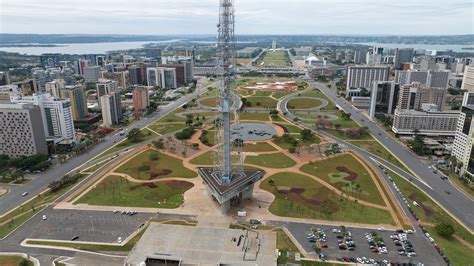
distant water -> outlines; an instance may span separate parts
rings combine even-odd
[[[133,49],[143,48],[143,45],[151,43],[160,43],[175,42],[179,40],[170,40],[168,41],[158,41],[136,42],[117,42],[95,43],[83,43],[61,44],[56,44],[60,46],[52,47],[0,47],[0,51],[12,52],[16,53],[32,55],[40,55],[44,53],[76,54],[103,54],[109,51]]]
[[[407,44],[385,43],[355,43],[358,44],[372,46],[376,46],[395,49],[393,48],[413,48],[416,50],[433,50],[442,51],[451,50],[455,52],[474,52],[473,50],[464,50],[461,48],[474,48],[474,45],[447,45],[425,44]]]

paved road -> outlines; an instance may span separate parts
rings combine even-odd
[[[0,204],[0,215],[2,215],[37,195],[46,189],[49,183],[69,173],[74,172],[83,164],[92,158],[98,155],[107,149],[114,145],[114,141],[118,142],[126,138],[126,136],[120,136],[108,135],[102,143],[100,143],[86,153],[75,157],[67,161],[63,164],[54,166],[42,173],[34,176],[32,181],[24,185],[12,187],[10,193],[1,197]],[[206,88],[202,88],[198,82],[198,87],[194,93],[185,96],[165,106],[161,106],[159,111],[140,120],[123,129],[142,128],[154,122],[163,116],[201,94],[206,93]],[[21,194],[27,190],[28,195],[24,197]]]
[[[319,131],[323,135],[351,148],[355,150],[367,159],[376,158],[379,162],[383,162],[386,167],[407,179],[413,180],[412,182],[437,201],[442,206],[473,231],[474,225],[474,206],[473,201],[449,182],[441,179],[439,174],[434,174],[432,169],[406,147],[395,140],[383,129],[376,124],[368,120],[359,110],[355,108],[344,99],[337,97],[334,90],[329,89],[321,83],[311,82],[312,86],[319,89],[343,109],[347,112],[351,113],[351,118],[362,125],[367,126],[374,137],[378,140],[402,162],[417,175],[420,179],[415,178],[409,173],[408,173],[382,158],[374,155],[356,146],[334,137],[332,135]],[[283,99],[279,104],[279,109],[283,112],[288,112],[287,116],[291,119],[295,118],[286,108]],[[317,130],[316,128],[311,127],[312,129]],[[450,192],[449,196],[446,191]]]

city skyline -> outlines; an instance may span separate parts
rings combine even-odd
[[[300,0],[274,1],[265,0],[261,1],[240,0],[236,2],[237,34],[302,34],[306,35],[319,34],[393,35],[448,35],[473,33],[473,1],[458,0],[447,2],[438,0],[434,1],[416,1],[416,3],[405,0],[392,3],[386,1],[364,0],[351,1],[343,0],[336,1],[320,0],[304,1]],[[149,35],[188,34],[214,34],[217,16],[216,1],[207,0],[201,1],[188,0],[171,2],[142,0],[131,2],[122,0],[111,2],[107,0],[93,1],[58,1],[50,0],[39,3],[32,0],[7,1],[1,0],[0,33],[29,33],[50,34],[54,33],[97,34],[126,34]],[[29,25],[24,21],[35,21],[34,29]]]

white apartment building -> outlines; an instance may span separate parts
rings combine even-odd
[[[346,90],[348,93],[350,89],[356,89],[365,88],[369,90],[372,88],[373,84],[379,81],[388,81],[390,73],[390,66],[348,66],[347,73]]]
[[[414,130],[418,130],[420,135],[431,136],[455,136],[458,120],[460,115],[459,111],[446,111],[442,112],[434,111],[423,111],[407,110],[407,111],[396,109],[395,111],[392,131],[397,134],[404,135],[413,135]]]
[[[33,96],[11,96],[10,100],[14,103],[21,103],[32,104],[40,107],[43,122],[43,126],[46,138],[52,140],[56,143],[69,143],[77,141],[76,140],[73,119],[71,104],[69,99],[62,99],[54,97],[49,94],[42,94],[38,95],[34,94]]]

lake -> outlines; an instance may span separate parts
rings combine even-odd
[[[32,55],[40,55],[46,53],[74,54],[104,54],[108,51],[124,50],[133,49],[143,48],[143,45],[151,43],[164,43],[175,42],[179,40],[170,40],[168,41],[158,41],[136,42],[115,42],[93,43],[83,43],[61,44],[56,44],[61,46],[51,47],[0,47],[0,51],[3,51],[16,53]]]

